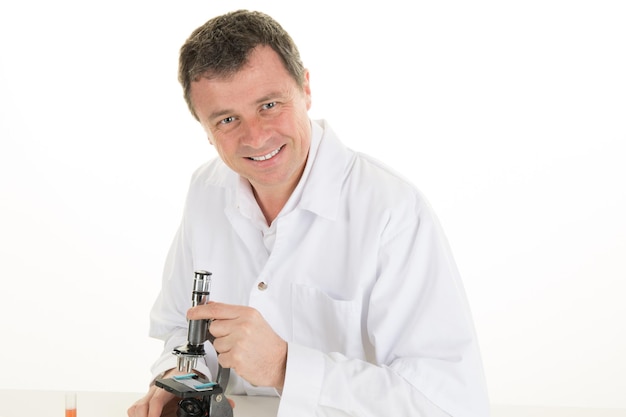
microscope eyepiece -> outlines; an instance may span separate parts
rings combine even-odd
[[[208,320],[190,320],[188,324],[188,331],[187,344],[175,348],[173,352],[177,357],[177,366],[178,370],[187,373],[191,372],[196,365],[197,359],[205,355],[204,343],[207,339],[208,325]],[[208,303],[210,294],[212,273],[204,270],[199,270],[194,273],[194,278],[192,296],[192,306],[204,305]]]

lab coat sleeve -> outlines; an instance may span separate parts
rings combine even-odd
[[[286,383],[281,400],[278,417],[294,416],[325,416],[329,417],[350,416],[369,417],[390,415],[424,417],[448,417],[450,416],[432,403],[401,376],[389,368],[346,357],[337,353],[326,354],[297,344],[290,344]]]
[[[370,417],[386,415],[433,417],[445,416],[462,417],[484,417],[490,414],[478,347],[465,296],[450,250],[437,221],[428,206],[422,206],[413,213],[392,218],[384,234],[379,251],[377,279],[367,302],[366,318],[367,336],[375,350],[375,359],[370,362],[347,357],[339,353],[322,352],[293,343],[289,343],[285,383],[278,416],[351,416]]]

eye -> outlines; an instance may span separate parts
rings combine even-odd
[[[267,103],[262,106],[262,109],[267,110],[274,108],[277,104],[276,102],[269,102],[271,103]]]
[[[232,123],[235,119],[234,117],[228,117],[219,121],[219,125],[220,124],[224,125]]]

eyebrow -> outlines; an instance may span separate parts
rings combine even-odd
[[[220,118],[225,116],[234,112],[234,110],[226,109],[222,110],[219,110],[210,114],[207,119],[211,121],[217,119],[215,118]]]

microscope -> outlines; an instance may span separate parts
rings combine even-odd
[[[177,367],[179,371],[187,373],[169,378],[157,379],[154,384],[181,398],[178,404],[177,417],[233,417],[233,409],[224,394],[230,375],[230,369],[219,366],[216,381],[210,381],[192,372],[199,358],[201,359],[205,356],[204,342],[208,340],[213,343],[214,337],[207,331],[211,320],[189,320],[188,325],[188,332],[187,343],[176,348],[172,352],[177,358]],[[209,299],[212,273],[202,270],[195,272],[192,295],[192,306],[208,304]]]

